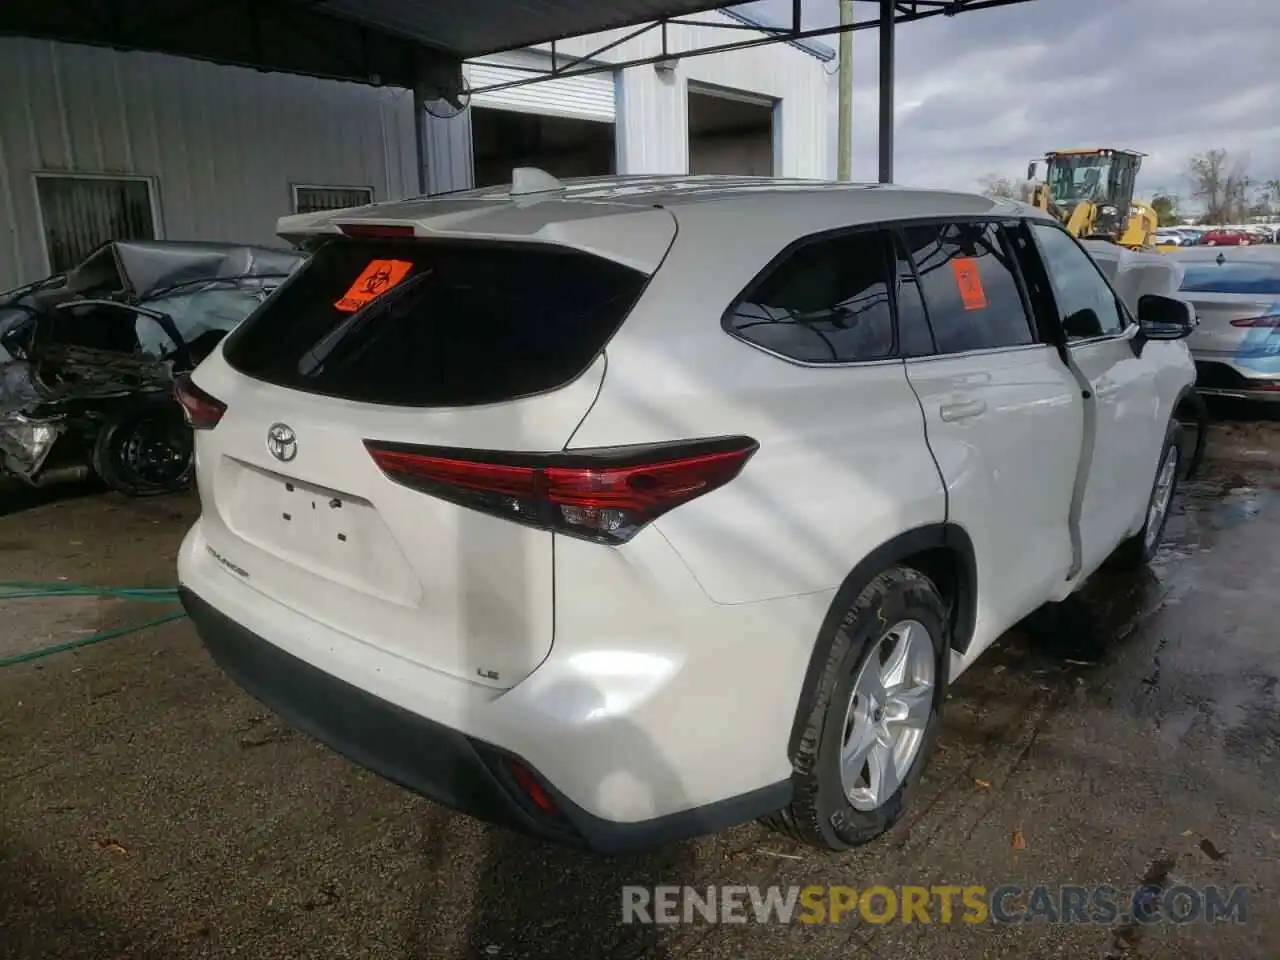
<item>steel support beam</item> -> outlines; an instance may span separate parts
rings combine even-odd
[[[880,0],[879,52],[879,139],[878,146],[879,168],[879,183],[893,183],[895,115],[894,89],[895,85],[895,0]]]

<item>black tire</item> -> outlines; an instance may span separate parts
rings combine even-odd
[[[920,572],[897,566],[878,575],[852,603],[830,633],[818,639],[828,650],[822,673],[812,695],[799,707],[806,722],[793,761],[793,800],[789,807],[762,820],[764,825],[805,844],[837,852],[872,841],[893,826],[903,815],[909,794],[925,768],[935,743],[948,684],[949,656],[947,606],[934,583]],[[846,713],[860,668],[892,626],[914,619],[928,630],[934,650],[934,684],[931,713],[911,766],[896,792],[873,811],[860,810],[849,804],[840,780],[840,752],[845,733]]]
[[[125,408],[104,423],[95,440],[91,461],[94,471],[111,489],[130,497],[145,497],[175,492],[188,487],[194,462],[193,439],[178,405],[168,398],[138,402]],[[170,458],[163,463],[150,464],[139,461],[134,445],[141,442],[157,450],[167,445],[171,448]]]
[[[1148,536],[1151,531],[1151,505],[1155,498],[1161,471],[1170,455],[1174,457],[1174,470],[1168,496],[1170,505],[1176,494],[1184,459],[1183,427],[1174,419],[1168,425],[1164,442],[1152,481],[1147,504],[1147,514],[1141,530],[1121,543],[1112,557],[1112,563],[1119,567],[1133,569],[1148,564],[1155,557],[1161,543],[1171,510],[1167,507],[1160,516],[1153,536]]]

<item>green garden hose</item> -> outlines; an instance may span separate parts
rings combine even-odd
[[[49,582],[27,581],[0,581],[0,603],[11,600],[81,596],[98,596],[132,602],[175,604],[179,602],[176,588],[116,588],[88,586],[57,581]],[[104,630],[89,636],[52,645],[0,659],[0,668],[34,660],[138,632],[185,617],[185,612],[180,609],[144,622]]]

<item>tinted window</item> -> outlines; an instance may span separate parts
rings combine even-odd
[[[227,362],[246,375],[296,389],[365,402],[406,406],[461,406],[508,400],[563,386],[587,368],[621,324],[644,288],[646,274],[581,252],[545,246],[425,241],[337,241],[324,245],[278,292],[225,339]]]
[[[1126,322],[1115,294],[1104,278],[1097,264],[1063,229],[1050,224],[1033,223],[1031,228],[1038,244],[1061,319],[1069,340],[1123,333]]]
[[[960,223],[910,227],[902,231],[918,274],[938,352],[950,353],[1024,345],[1034,342],[1010,252],[997,225],[989,223]]]
[[[918,280],[901,236],[895,235],[895,248],[898,274],[897,301],[899,352],[905,357],[932,355],[936,351]]]
[[[1280,262],[1242,262],[1218,264],[1212,261],[1202,262],[1183,262],[1184,276],[1180,289],[1189,292],[1207,292],[1258,295],[1280,295]]]
[[[883,232],[867,232],[814,242],[799,248],[756,285],[727,315],[726,327],[741,338],[783,356],[806,362],[845,362],[881,359],[893,355],[893,328],[888,285],[889,267]]]

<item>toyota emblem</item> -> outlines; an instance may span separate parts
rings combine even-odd
[[[293,429],[283,423],[275,423],[268,428],[266,443],[268,451],[276,459],[283,462],[292,461],[297,455],[297,440]]]

